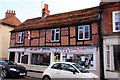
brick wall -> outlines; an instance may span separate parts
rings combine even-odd
[[[40,46],[44,47],[49,46],[69,46],[84,45],[90,45],[92,41],[92,44],[98,44],[98,26],[97,22],[95,22],[91,24],[91,32],[92,30],[91,34],[92,32],[91,37],[91,39],[86,41],[79,41],[77,40],[77,36],[76,32],[77,32],[76,30],[77,26],[72,26],[60,28],[61,29],[60,36],[60,41],[58,42],[51,42],[51,29],[35,30],[30,30],[31,36],[30,40],[29,38],[28,40],[28,31],[24,31],[25,35],[24,33],[25,37],[24,36],[24,41],[23,45],[21,42],[21,44],[17,43],[18,39],[18,32],[14,33],[13,32],[11,36],[10,47],[28,46]]]
[[[113,29],[112,20],[112,12],[114,11],[118,11],[119,10],[120,12],[120,3],[119,2],[117,3],[106,5],[105,4],[102,8],[102,33],[105,34],[115,34],[117,33],[113,33]]]

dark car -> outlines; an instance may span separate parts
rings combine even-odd
[[[2,78],[11,77],[23,77],[27,75],[27,71],[25,67],[18,65],[9,60],[0,60],[1,72],[0,70],[1,76]]]

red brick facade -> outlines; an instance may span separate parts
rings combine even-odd
[[[72,46],[83,45],[98,44],[98,27],[97,22],[93,22],[95,23],[91,23],[91,29],[92,33],[91,31],[92,34],[89,34],[92,36],[90,40],[84,41],[78,41],[76,32],[77,32],[76,28],[78,27],[76,26],[71,26],[60,28],[61,29],[60,34],[60,42],[51,42],[51,29],[35,30],[30,30],[31,34],[31,38],[29,40],[28,37],[28,31],[22,31],[25,33],[24,36],[24,42],[22,43],[17,43],[18,41],[18,32],[11,33],[13,34],[11,36],[10,47],[18,47],[22,46],[25,47],[29,46],[33,47],[31,46],[37,46],[35,47],[39,46],[43,47],[47,46],[45,47],[50,46]]]
[[[101,23],[102,29],[102,33],[105,34],[117,34],[119,33],[115,33],[113,32],[113,28],[112,19],[113,21],[112,16],[112,12],[115,11],[120,11],[120,3],[118,2],[116,3],[112,3],[107,5],[103,4],[105,5],[101,5],[102,18],[101,22],[102,20],[102,25]]]

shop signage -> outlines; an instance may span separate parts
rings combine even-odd
[[[29,48],[25,50],[29,51],[28,50],[32,52],[57,52],[61,53],[62,52],[66,53],[73,52],[94,52],[96,48],[94,47],[59,47],[53,48],[46,47],[42,48]]]

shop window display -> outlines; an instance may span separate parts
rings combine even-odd
[[[87,69],[94,69],[92,68],[96,65],[95,64],[93,57],[93,54],[64,54],[63,57],[63,61],[66,62],[73,62],[81,64],[81,66],[82,66]]]
[[[39,54],[33,53],[31,57],[32,57],[31,60],[31,64],[37,65],[41,65],[48,66],[50,63],[50,53]]]
[[[56,52],[54,54],[54,62],[60,62],[60,53]]]

